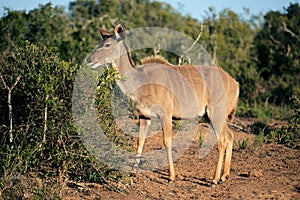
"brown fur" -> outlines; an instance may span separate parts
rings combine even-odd
[[[120,35],[125,29],[119,24],[114,31],[116,37],[106,31],[100,30],[105,44],[109,44],[107,48],[103,44],[98,46],[92,53],[87,60],[92,69],[109,62],[113,62],[120,74],[125,74],[129,75],[127,81],[135,84],[137,80],[159,80],[160,84],[151,83],[145,84],[140,87],[136,88],[132,84],[127,85],[121,81],[116,82],[124,94],[130,94],[130,98],[136,110],[140,117],[140,128],[138,141],[137,156],[142,154],[143,147],[151,121],[151,109],[156,108],[155,115],[161,119],[164,145],[167,151],[167,155],[169,164],[169,180],[175,181],[175,172],[172,155],[172,118],[194,118],[206,114],[210,120],[211,126],[216,132],[216,127],[219,135],[218,145],[219,155],[214,177],[213,184],[217,184],[220,180],[225,181],[230,173],[230,169],[234,136],[232,131],[229,128],[225,120],[233,120],[238,101],[239,91],[239,84],[226,72],[222,68],[214,66],[196,66],[192,65],[180,66],[173,66],[164,58],[157,56],[148,57],[142,60],[142,63],[148,65],[136,67],[132,61],[129,49],[124,42],[124,36]],[[179,102],[172,90],[162,86],[166,86],[170,85],[175,91],[179,92],[181,99],[186,101]],[[189,91],[183,80],[187,81],[191,87],[192,91]],[[193,103],[193,94],[195,94],[198,101]],[[179,73],[168,73],[174,69]],[[184,117],[182,111],[188,111],[186,115]],[[226,116],[222,116],[225,109]],[[220,175],[223,167],[223,176]],[[193,106],[198,106],[193,110]],[[160,107],[152,107],[158,105]],[[134,87],[135,90],[131,91]],[[130,74],[129,72],[135,72]]]
[[[147,57],[146,57],[142,59],[141,58],[141,63],[144,64],[155,63],[164,64],[172,66],[172,64],[168,62],[169,61],[164,58],[165,57],[157,56],[149,56]]]

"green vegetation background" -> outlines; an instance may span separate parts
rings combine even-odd
[[[87,153],[78,136],[72,119],[71,102],[74,78],[83,60],[96,45],[102,40],[98,31],[99,26],[110,30],[119,23],[123,23],[127,29],[143,27],[164,27],[181,32],[196,40],[201,27],[201,22],[189,16],[184,16],[166,3],[147,0],[123,1],[113,0],[85,1],[78,0],[70,3],[68,10],[48,4],[27,12],[7,10],[5,15],[0,18],[0,71],[1,75],[0,88],[0,161],[1,193],[3,198],[20,197],[22,187],[9,187],[14,177],[25,176],[37,176],[43,178],[55,178],[52,192],[47,192],[40,189],[32,189],[36,196],[45,195],[54,198],[61,195],[54,187],[60,187],[61,180],[87,181],[108,184],[120,178],[120,174],[100,163]],[[217,13],[212,7],[207,9],[206,17],[203,21],[203,34],[198,42],[208,51],[215,63],[230,73],[240,84],[241,88],[238,117],[255,117],[266,123],[271,119],[287,120],[288,125],[273,133],[272,137],[282,137],[282,133],[289,136],[280,142],[289,143],[299,138],[300,106],[299,100],[300,94],[300,4],[290,4],[283,12],[271,11],[260,16],[245,17],[227,9]],[[107,133],[115,142],[126,143],[130,138],[125,141],[115,134],[118,131],[113,122],[109,109],[111,88],[117,75],[113,70],[105,73],[103,77],[99,77],[100,88],[97,99],[100,120]],[[146,56],[153,54],[153,50],[132,53],[136,62]],[[160,53],[176,65],[176,58],[167,52]],[[11,101],[8,103],[8,92],[15,82],[15,86],[11,91]],[[17,76],[21,78],[16,84]]]

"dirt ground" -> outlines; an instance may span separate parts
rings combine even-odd
[[[216,165],[217,159],[217,150],[216,146],[204,159],[199,159],[199,143],[195,142],[183,153],[185,154],[175,161],[175,168],[177,175],[175,183],[168,183],[168,173],[167,166],[160,171],[139,173],[135,176],[130,176],[125,180],[120,181],[118,185],[121,191],[111,190],[104,186],[93,184],[83,184],[79,183],[67,185],[64,191],[64,199],[128,199],[132,200],[137,199],[296,199],[300,199],[300,144],[295,148],[289,148],[283,145],[275,144],[264,144],[260,147],[253,148],[252,143],[257,136],[232,127],[234,131],[236,142],[249,139],[249,147],[245,149],[240,149],[237,143],[234,147],[232,161],[231,174],[228,180],[214,188],[209,187],[212,179]],[[158,136],[153,136],[151,140],[147,140],[145,146],[145,151],[151,151],[152,148],[162,147],[162,140],[158,133]]]

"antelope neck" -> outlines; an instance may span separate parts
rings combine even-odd
[[[124,42],[121,44],[120,45],[120,57],[115,60],[114,63],[116,66],[120,74],[125,74],[129,71],[133,69],[134,69],[135,66],[131,56],[130,50]]]

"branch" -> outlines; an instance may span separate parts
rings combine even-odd
[[[9,87],[7,86],[5,81],[2,75],[2,73],[0,73],[0,76],[2,81],[5,88],[5,89],[9,90]]]
[[[196,39],[189,49],[188,50],[183,53],[186,54],[195,46],[195,45],[199,40],[203,33],[203,21],[201,24],[200,31]]]
[[[244,132],[248,133],[248,131],[243,127],[237,125],[229,122],[227,121],[226,123],[229,125],[234,127]]]
[[[11,90],[13,90],[15,86],[16,86],[19,81],[21,77],[21,75],[19,75],[16,80],[14,84],[11,88]]]
[[[7,102],[8,102],[9,116],[10,127],[9,130],[9,140],[11,148],[12,150],[13,148],[13,127],[12,116],[12,112],[11,95],[12,91],[15,87],[19,81],[21,77],[21,75],[18,76],[14,84],[10,87],[9,88],[5,81],[2,75],[2,73],[0,73],[1,81],[2,79],[3,84],[8,91]]]
[[[293,32],[288,28],[287,29],[287,24],[284,22],[282,22],[283,27],[284,31],[290,34],[291,34],[291,36],[295,38],[299,41],[300,41],[297,37],[295,33]]]
[[[203,21],[201,24],[200,31],[196,39],[190,47],[190,48],[185,51],[178,59],[178,65],[181,65],[183,60],[184,55],[187,55],[188,52],[192,50],[201,37],[203,33]],[[190,60],[189,58],[189,65],[191,61]]]
[[[45,143],[46,141],[47,124],[48,112],[48,104],[49,94],[47,94],[45,100],[46,104],[44,114],[44,125],[43,134],[43,138],[42,143]]]
[[[281,45],[281,42],[275,39],[272,35],[268,35],[268,36],[272,42],[276,44],[277,45]]]
[[[19,81],[21,77],[21,75],[18,76],[15,82],[12,87],[8,87],[2,75],[2,73],[0,73],[0,76],[5,88],[10,91],[12,91]]]

